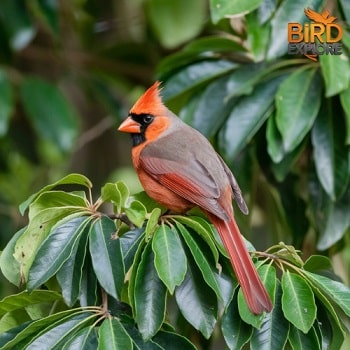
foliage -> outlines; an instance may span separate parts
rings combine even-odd
[[[163,1],[155,0],[105,1],[61,2],[50,0],[3,0],[0,9],[0,220],[3,243],[19,228],[1,255],[1,270],[8,280],[18,286],[23,284],[32,291],[7,296],[1,303],[1,346],[19,349],[33,341],[32,348],[51,341],[52,348],[94,348],[114,344],[114,348],[192,348],[189,338],[199,347],[208,348],[218,334],[212,331],[220,327],[228,348],[239,349],[249,342],[251,348],[319,348],[340,349],[349,313],[349,290],[332,273],[334,253],[342,252],[342,267],[333,267],[336,273],[348,279],[350,208],[350,127],[349,5],[346,0],[281,0],[223,0]],[[155,69],[157,79],[164,81],[163,96],[168,106],[182,118],[207,136],[234,171],[253,214],[247,220],[237,215],[241,229],[258,246],[273,245],[267,251],[251,253],[276,307],[270,315],[255,317],[248,312],[215,231],[200,215],[160,217],[161,209],[143,194],[130,197],[128,188],[120,182],[105,184],[96,203],[92,199],[91,181],[84,176],[72,174],[49,186],[43,186],[80,166],[98,188],[121,160],[115,150],[115,132],[106,150],[99,147],[107,140],[106,131],[125,115],[132,100],[140,94],[139,86],[151,85]],[[306,7],[321,12],[326,4],[343,28],[342,56],[322,56],[315,62],[303,56],[290,56],[287,52],[287,23],[308,21],[302,10]],[[33,192],[32,187],[43,189],[20,206],[22,215],[29,206],[29,222],[26,226],[14,207]],[[106,215],[101,206],[112,201],[113,213]],[[82,186],[86,191],[66,191],[72,184]],[[91,142],[102,133],[99,144]],[[204,336],[199,341],[195,330]],[[262,236],[261,217],[265,224]],[[43,283],[48,290],[38,289]]]
[[[338,281],[331,269],[329,258],[313,255],[304,263],[293,246],[280,243],[263,252],[252,251],[258,271],[275,305],[271,314],[253,315],[249,310],[231,268],[215,229],[206,219],[196,215],[184,216],[168,214],[161,216],[161,211],[150,199],[147,206],[131,195],[124,182],[108,183],[102,188],[100,197],[94,202],[91,197],[92,183],[83,175],[71,174],[31,196],[22,206],[22,210],[29,208],[29,224],[15,235],[3,252],[0,262],[3,274],[13,283],[26,285],[27,290],[7,297],[0,302],[0,341],[1,349],[34,348],[93,349],[100,348],[131,349],[162,348],[174,343],[174,348],[195,349],[194,345],[180,333],[184,326],[177,330],[169,317],[171,299],[186,321],[207,339],[211,337],[221,317],[221,329],[228,347],[239,350],[249,340],[253,348],[260,348],[261,344],[270,344],[268,348],[281,349],[288,343],[295,349],[298,343],[308,341],[318,345],[327,344],[328,349],[338,349],[344,339],[347,321],[350,316],[350,289]],[[84,186],[85,190],[67,192],[59,189],[64,184]],[[114,208],[111,214],[101,213],[100,208],[108,203]],[[281,279],[277,277],[276,268],[281,269]],[[49,290],[38,289],[45,284]]]

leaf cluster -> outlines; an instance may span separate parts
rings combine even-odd
[[[219,327],[229,349],[240,349],[249,341],[253,350],[269,343],[269,348],[282,349],[288,344],[295,349],[303,349],[307,343],[317,344],[320,350],[325,343],[329,349],[338,349],[344,339],[350,314],[350,289],[340,282],[332,271],[329,259],[323,256],[312,256],[304,263],[297,250],[281,242],[264,252],[252,251],[257,269],[274,303],[274,309],[270,314],[254,315],[249,311],[217,233],[206,218],[193,214],[187,216],[162,214],[162,210],[143,193],[131,197],[124,182],[108,183],[102,188],[100,197],[94,202],[91,197],[91,181],[82,175],[71,174],[33,194],[21,207],[22,212],[28,209],[29,224],[12,237],[0,258],[0,266],[4,275],[14,284],[27,286],[23,292],[7,297],[0,302],[0,349],[50,349],[102,349],[111,347],[117,349],[170,349],[195,349],[195,345],[183,336],[188,325],[198,330],[205,340],[213,337],[214,330]],[[183,319],[182,323],[172,320],[169,308],[175,307]],[[81,187],[86,190],[62,191],[60,186],[68,184]],[[101,211],[101,207],[109,204],[112,209],[110,214]]]

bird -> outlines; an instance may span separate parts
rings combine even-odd
[[[336,17],[332,16],[328,16],[330,15],[329,11],[325,9],[322,13],[319,13],[309,8],[307,8],[303,10],[305,14],[308,18],[316,23],[321,23],[325,25],[332,23],[336,20]]]
[[[234,199],[240,209],[244,214],[248,214],[248,209],[236,179],[229,168],[207,139],[201,133],[184,122],[165,106],[162,100],[160,82],[156,81],[136,102],[130,110],[127,118],[121,124],[117,130],[131,134],[132,144],[132,159],[134,168],[145,191],[149,196],[172,212],[179,213],[185,213],[196,206],[202,210],[217,230],[230,259],[234,271],[237,277],[249,309],[255,315],[273,310],[271,300],[246,248],[244,241],[234,217],[232,201]]]

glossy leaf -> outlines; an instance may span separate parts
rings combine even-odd
[[[327,249],[333,245],[343,237],[350,224],[350,216],[348,215],[350,208],[350,187],[339,201],[333,202],[324,191],[316,176],[311,169],[308,174],[309,184],[310,201],[315,223],[319,233],[319,236],[317,244],[317,249],[321,251]]]
[[[154,255],[150,242],[144,250],[137,271],[134,290],[135,302],[135,318],[139,328],[139,330],[144,340],[147,340],[156,334],[164,322],[166,309],[166,288],[158,276],[157,271],[154,265]]]
[[[56,187],[60,185],[80,185],[90,189],[92,188],[92,184],[90,180],[86,177],[84,175],[78,174],[74,174],[74,173],[68,175],[57,181],[51,184],[44,187],[40,190],[31,196],[19,206],[19,209],[22,215],[23,215],[25,211],[28,207],[39,195],[43,193],[51,190]]]
[[[10,312],[17,310],[26,308],[26,307],[42,303],[47,303],[56,301],[62,298],[60,294],[56,292],[52,291],[44,290],[36,290],[29,294],[26,290],[17,294],[10,295],[4,298],[0,302],[0,316],[4,315],[5,313]]]
[[[337,304],[347,316],[350,316],[350,288],[342,283],[329,279],[329,278],[306,271],[305,273],[307,276],[317,288],[329,298],[331,302]]]
[[[34,337],[40,332],[51,326],[57,322],[61,322],[68,317],[73,317],[82,313],[72,309],[61,312],[56,313],[47,317],[31,322],[25,324],[25,327],[20,326],[16,329],[19,331],[5,334],[0,334],[0,343],[2,347],[1,350],[12,350],[15,346],[25,340],[27,345],[31,340]]]
[[[219,134],[219,146],[226,159],[232,159],[247,145],[269,116],[271,115],[273,107],[275,94],[284,77],[278,77],[271,80],[263,82],[257,85],[254,90],[250,95],[242,97],[234,106],[229,116],[225,125]]]
[[[195,216],[187,217],[189,216],[176,216],[176,220],[200,235],[209,247],[213,255],[216,264],[218,264],[219,258],[219,254],[213,238],[213,231],[211,227],[207,221],[202,218]]]
[[[283,292],[282,299],[282,308],[286,319],[290,321],[293,325],[306,334],[309,332],[316,318],[316,306],[313,293],[307,282],[299,275],[285,271],[282,276],[281,283]]]
[[[135,254],[139,245],[144,238],[144,228],[136,228],[125,233],[119,238],[125,267],[125,272],[127,272],[130,268],[133,262]]]
[[[183,43],[184,43],[198,35],[202,28],[206,17],[206,8],[205,3],[201,0],[196,0],[189,2],[185,0],[180,0],[169,2],[165,2],[161,0],[150,0],[146,2],[146,10],[151,27],[162,45],[167,48],[173,48]],[[186,13],[191,13],[191,16],[187,16]],[[175,31],[177,35],[173,35]]]
[[[88,235],[86,234],[81,237],[74,245],[70,256],[60,268],[56,275],[57,280],[61,287],[62,291],[62,295],[67,305],[73,306],[77,300],[80,294],[82,278],[83,274],[83,268],[86,254]]]
[[[1,253],[0,258],[0,266],[2,274],[6,277],[6,279],[16,286],[20,286],[21,282],[20,263],[14,258],[14,253],[17,240],[22,236],[26,229],[26,227],[24,227],[17,232],[16,232]]]
[[[188,66],[171,76],[167,81],[167,83],[162,90],[162,94],[164,101],[166,101],[174,98],[212,79],[220,76],[231,71],[237,67],[237,64],[227,60],[210,61],[208,60],[206,61],[202,61]]]
[[[334,200],[342,196],[348,185],[350,177],[350,173],[348,170],[350,166],[349,162],[350,160],[348,156],[349,150],[344,144],[345,137],[344,128],[340,120],[333,115],[330,106],[325,107],[321,111],[316,120],[311,133],[312,138],[311,138],[314,150],[314,156],[317,175],[324,189],[330,197]]]
[[[101,192],[101,199],[105,202],[111,202],[114,204],[117,213],[120,213],[125,206],[130,195],[129,189],[127,187],[123,182],[119,181],[115,183],[107,183],[102,187]]]
[[[243,15],[257,8],[263,0],[252,0],[243,2],[238,0],[224,1],[226,0],[210,0],[210,6],[211,18],[214,24],[220,21],[221,19],[239,15]]]
[[[128,218],[132,223],[138,227],[142,227],[143,224],[146,218],[147,212],[146,208],[143,204],[143,203],[137,200],[133,200],[128,206],[124,208],[126,214]]]
[[[20,92],[24,109],[31,121],[37,133],[41,138],[46,139],[58,146],[61,151],[69,151],[73,146],[78,132],[77,117],[73,108],[58,88],[54,85],[42,79],[33,77],[24,79],[21,85]]]
[[[313,125],[320,107],[321,99],[321,84],[320,79],[316,69],[298,69],[282,82],[276,94],[276,107],[277,111],[276,118],[277,126],[282,136],[284,150],[287,152],[294,150],[302,141]]]
[[[187,260],[178,234],[175,228],[172,228],[164,224],[159,226],[154,235],[152,242],[152,247],[154,254],[154,264],[160,279],[161,279],[168,289],[171,295],[172,293],[173,295],[175,287],[181,284],[185,276],[187,268]]]
[[[79,302],[82,307],[87,306],[101,305],[102,302],[100,292],[101,292],[101,288],[97,280],[97,278],[92,265],[91,258],[89,254],[87,254],[86,257],[82,272],[82,276],[80,286]]]
[[[87,234],[87,230],[89,230],[90,218],[88,217],[77,217],[62,224],[58,223],[56,227],[51,231],[48,237],[44,240],[37,253],[34,261],[29,271],[27,287],[29,291],[31,291],[47,281],[51,277],[56,273],[71,254],[74,244],[80,239],[81,235]]]
[[[192,123],[193,127],[209,138],[216,134],[216,133],[227,116],[232,106],[232,101],[227,99],[228,93],[228,75],[215,80],[207,86],[203,93],[201,94],[195,109],[193,112],[193,118]]]
[[[286,343],[288,338],[289,328],[289,322],[285,318],[282,309],[281,302],[282,290],[279,281],[277,286],[276,291],[274,307],[271,313],[266,314],[261,326],[259,329],[254,329],[253,335],[251,339],[251,350],[262,350],[266,349],[281,350],[285,349]]]
[[[163,349],[170,350],[196,350],[196,347],[186,338],[185,337],[175,333],[167,331],[162,331],[162,330],[156,334],[152,339],[155,343],[160,345]]]
[[[339,93],[349,87],[350,78],[349,59],[345,53],[341,55],[320,55],[320,64],[324,80],[325,80],[326,94],[325,92],[326,97],[330,97],[335,95]]]
[[[209,263],[205,253],[202,250],[202,248],[191,235],[185,227],[181,224],[177,222],[177,226],[189,249],[196,263],[202,274],[203,278],[208,285],[212,288],[216,295],[218,299],[223,299],[220,288],[218,282],[215,277],[215,267]]]
[[[94,326],[88,326],[90,327],[83,328],[75,334],[74,335],[68,342],[66,342],[62,349],[63,350],[96,350],[98,346],[98,341],[96,332]]]
[[[217,318],[217,303],[215,294],[205,283],[198,268],[192,259],[188,256],[188,266],[185,279],[181,285],[175,289],[175,298],[178,306],[182,314],[191,325],[202,333],[204,337],[208,339],[211,335],[215,326]]]
[[[340,99],[342,107],[343,107],[345,120],[346,132],[346,144],[349,145],[350,145],[350,87],[348,87],[348,88],[340,93]]]
[[[291,326],[290,328],[289,337],[289,341],[291,346],[293,350],[306,350],[321,349],[321,345],[319,342],[315,328],[311,328],[309,332],[306,334],[299,330],[297,327]]]
[[[283,55],[287,52],[288,44],[288,38],[287,34],[288,28],[288,23],[304,23],[307,19],[304,13],[303,8],[310,8],[316,11],[320,10],[320,8],[323,2],[322,0],[286,0],[281,3],[273,17],[271,21],[271,29],[272,27],[270,38],[272,38],[269,47],[267,57],[270,60],[275,59]]]
[[[1,137],[5,135],[8,129],[10,117],[13,112],[14,106],[14,100],[12,87],[9,78],[4,70],[0,70],[0,135]]]
[[[106,292],[119,301],[121,297],[121,292],[124,282],[124,277],[125,275],[123,258],[121,248],[120,240],[113,236],[116,230],[116,227],[114,221],[103,215],[100,219],[95,220],[91,228],[89,246],[93,267],[99,282]]]
[[[43,348],[47,349],[54,348],[56,345],[57,348],[62,347],[62,343],[64,344],[67,337],[75,331],[92,321],[95,316],[90,312],[81,312],[68,317],[55,324],[52,328],[48,327],[48,329],[41,332],[38,337],[35,338],[26,349],[31,350],[35,350]]]
[[[159,221],[161,214],[161,209],[159,208],[154,208],[150,214],[150,215],[147,221],[146,228],[146,238],[147,240],[151,238],[158,227],[159,225]]]
[[[249,341],[252,335],[253,329],[241,319],[238,309],[237,299],[235,297],[232,301],[222,317],[221,328],[226,343],[230,350],[238,350],[242,349],[245,344]]]
[[[266,316],[265,313],[258,315],[253,314],[248,307],[247,303],[243,295],[241,287],[238,292],[238,308],[240,316],[244,322],[251,325],[256,328],[260,328],[264,321]],[[274,267],[269,265],[261,265],[257,270],[260,277],[271,299],[272,304],[274,304],[274,300],[276,292],[276,272]]]
[[[98,348],[96,349],[103,350],[132,350],[133,346],[132,341],[130,337],[119,320],[115,318],[106,318],[103,322],[99,329],[99,335]]]
[[[328,257],[321,255],[311,255],[305,262],[303,268],[308,271],[311,272],[318,272],[326,270],[330,270],[332,267],[331,261]]]

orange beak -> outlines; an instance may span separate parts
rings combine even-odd
[[[119,126],[118,130],[122,132],[131,133],[140,133],[140,124],[135,121],[130,117],[129,117]]]

